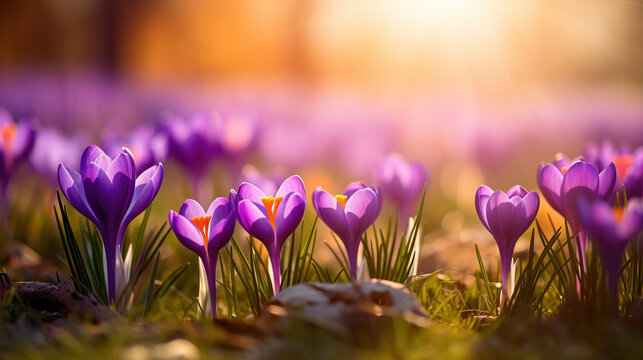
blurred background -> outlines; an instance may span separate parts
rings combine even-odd
[[[351,180],[374,181],[373,169],[388,153],[395,152],[425,165],[430,172],[426,233],[437,241],[468,228],[481,229],[473,208],[474,191],[482,183],[504,190],[517,183],[534,190],[536,170],[541,161],[551,162],[559,151],[576,158],[587,143],[608,140],[631,147],[643,144],[643,4],[636,0],[328,0],[215,1],[207,0],[3,0],[0,4],[0,103],[15,119],[35,118],[41,128],[57,127],[68,136],[79,135],[87,143],[100,141],[106,132],[126,132],[139,124],[157,125],[165,112],[187,117],[200,111],[215,111],[251,119],[252,135],[245,126],[228,128],[233,144],[253,141],[245,161],[264,173],[301,174],[310,192],[319,184],[337,193]],[[177,209],[190,192],[185,185],[181,195],[162,190],[157,205],[160,220],[170,208]],[[244,176],[234,173],[210,189],[212,195],[222,196]],[[170,162],[165,182],[183,180],[180,169]]]

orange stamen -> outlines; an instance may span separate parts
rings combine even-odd
[[[16,134],[17,126],[13,123],[9,123],[4,125],[0,128],[0,135],[2,139],[2,145],[6,160],[6,167],[9,168],[11,167],[12,158],[11,151],[12,153],[13,142]]]
[[[190,220],[194,223],[201,233],[203,240],[204,246],[207,248],[209,228],[211,217],[212,216],[206,216],[202,217],[195,217]]]
[[[268,216],[271,224],[273,228],[274,231],[275,228],[275,221],[277,210],[280,204],[283,199],[283,197],[276,197],[270,196],[268,197],[262,197],[261,199],[268,213]]]
[[[623,180],[625,177],[631,165],[632,165],[633,159],[632,155],[621,155],[613,158],[613,162],[616,168],[617,175],[619,179]]]
[[[562,167],[561,170],[562,174],[565,175],[568,169],[568,167]]]
[[[614,216],[617,221],[618,221],[622,220],[624,213],[624,209],[619,207],[614,209]]]
[[[336,195],[335,198],[342,207],[343,208],[345,208],[346,203],[347,199],[347,196],[345,195]]]
[[[0,131],[0,132],[2,136],[5,141],[11,141],[15,137],[17,126],[13,123],[8,123],[10,124],[5,124]]]

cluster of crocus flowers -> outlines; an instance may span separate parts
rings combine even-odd
[[[580,197],[592,202],[596,200],[607,201],[613,193],[616,179],[616,168],[612,162],[600,172],[591,164],[582,160],[571,161],[559,154],[554,164],[541,165],[538,170],[537,181],[542,194],[551,206],[569,222],[572,230],[577,236],[577,248],[579,260],[584,264],[585,260],[587,235],[580,219],[578,204]]]
[[[13,174],[16,168],[27,159],[33,147],[36,136],[36,132],[29,121],[22,121],[15,123],[8,112],[0,108],[0,187],[3,205],[7,203],[7,190]],[[3,209],[5,216],[7,216],[6,209]]]
[[[510,273],[514,248],[519,238],[530,226],[534,220],[540,205],[540,198],[535,191],[528,192],[522,187],[517,185],[509,189],[506,193],[499,190],[494,191],[483,184],[478,189],[475,195],[475,207],[481,222],[494,238],[499,248],[501,267],[501,279],[502,283],[501,302],[509,297],[507,279]]]
[[[273,286],[275,294],[279,292],[281,279],[281,252],[284,242],[296,229],[304,215],[306,200],[306,194],[304,184],[299,176],[293,175],[284,181],[274,195],[267,195],[260,189],[251,183],[242,183],[238,190],[237,205],[236,205],[239,224],[253,237],[261,241],[267,249],[273,273]]]
[[[417,203],[422,193],[425,184],[428,180],[428,175],[424,166],[418,162],[412,163],[405,160],[401,155],[395,154],[390,154],[380,163],[376,169],[375,176],[377,181],[383,189],[383,193],[387,200],[397,204],[399,213],[399,218],[405,221],[413,215]]]
[[[602,264],[606,272],[609,292],[613,311],[618,309],[618,297],[617,293],[619,272],[626,247],[635,236],[643,230],[643,202],[639,199],[629,200],[626,207],[613,207],[603,202],[590,203],[585,198],[579,199],[580,218],[582,223],[589,232],[601,259]]]
[[[61,163],[58,169],[58,179],[60,187],[66,198],[73,207],[95,224],[102,237],[105,255],[108,299],[111,302],[115,301],[117,294],[117,277],[126,277],[130,274],[117,274],[117,264],[122,264],[122,252],[124,236],[129,223],[148,207],[160,189],[163,177],[163,168],[162,164],[155,165],[142,172],[137,178],[134,158],[128,149],[124,148],[116,157],[112,158],[103,152],[101,148],[92,145],[86,148],[82,155],[80,163],[80,173],[70,169]]]
[[[198,255],[201,261],[206,278],[210,301],[209,305],[213,316],[216,320],[216,269],[219,250],[227,244],[233,235],[236,219],[234,204],[236,196],[235,192],[231,190],[229,199],[221,197],[217,198],[212,202],[207,211],[204,211],[200,204],[194,200],[189,199],[184,202],[178,213],[171,210],[169,214],[169,224],[181,244]],[[200,304],[205,307],[209,304]]]
[[[313,205],[319,217],[343,242],[347,255],[349,270],[352,279],[357,279],[358,261],[358,252],[362,235],[376,220],[382,207],[382,197],[380,188],[359,183],[350,183],[343,194],[333,196],[320,188],[315,189],[312,197]]]

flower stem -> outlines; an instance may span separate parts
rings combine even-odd
[[[116,298],[116,239],[112,239],[107,241],[105,240],[110,238],[103,235],[103,239],[105,250],[106,263],[107,275],[107,285],[108,301],[110,304],[114,302]]]
[[[347,247],[347,253],[349,269],[350,275],[352,280],[354,281],[358,280],[357,274],[358,266],[358,251],[360,243],[359,237],[355,242],[357,246],[353,246],[349,251]]]
[[[207,267],[206,275],[208,284],[210,302],[212,317],[213,321],[217,319],[217,307],[216,284],[216,271],[218,256],[213,257],[209,258],[205,266]]]
[[[281,274],[280,254],[276,252],[276,256],[275,254],[270,255],[270,260],[273,272],[273,279],[274,295],[278,294],[280,290]]]
[[[610,315],[616,317],[618,316],[618,309],[619,305],[618,300],[618,268],[614,269],[607,269],[607,281],[609,296],[609,305]]]
[[[10,202],[8,198],[8,180],[4,180],[0,185],[1,207],[0,211],[2,212],[2,227],[8,240],[9,236],[9,232],[8,230],[9,222]]]

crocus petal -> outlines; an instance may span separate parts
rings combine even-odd
[[[596,200],[596,193],[585,187],[576,187],[566,192],[564,199],[566,206],[566,217],[572,227],[573,231],[577,232],[582,230],[580,215],[580,209],[578,205],[582,199],[586,201],[591,204]]]
[[[626,190],[628,199],[639,198],[643,198],[643,146],[641,149],[636,152],[634,156],[634,160],[628,172],[624,183]],[[621,191],[623,189],[616,189],[617,191]]]
[[[357,240],[376,219],[378,215],[378,198],[374,191],[368,188],[357,191],[352,197],[347,200],[345,208],[346,216],[347,221],[351,230],[352,234]]]
[[[604,170],[600,172],[599,177],[599,185],[598,194],[604,201],[608,201],[614,192],[614,189],[616,182],[617,177],[615,165],[611,162]]]
[[[100,225],[96,217],[87,202],[84,191],[82,187],[82,180],[80,175],[75,171],[67,169],[61,162],[58,168],[58,179],[60,187],[63,193],[72,206],[84,216],[88,218],[98,226]]]
[[[100,156],[103,160],[106,155],[103,150],[99,147],[94,145],[89,145],[84,151],[81,157],[80,170],[81,175],[87,171],[86,169],[89,163],[96,162]],[[102,163],[101,165],[105,168],[110,164]]]
[[[149,184],[151,183],[157,192],[160,187],[162,182],[164,171],[164,167],[160,162],[158,165],[154,165],[143,172],[136,178],[136,185],[137,187],[141,185]]]
[[[343,240],[353,238],[346,217],[344,209],[334,197],[320,188],[314,190],[312,197],[313,206],[318,214],[320,219],[336,234]]]
[[[475,197],[475,205],[476,211],[482,223],[487,230],[491,232],[488,222],[487,217],[486,208],[489,197],[493,194],[493,190],[485,185],[481,185],[476,192]]]
[[[131,204],[135,189],[136,184],[135,173],[135,169],[131,158],[119,155],[115,161],[113,162],[114,166],[110,166],[106,174],[111,181],[112,187],[111,191],[114,193],[112,197],[112,206],[118,219],[123,219]],[[127,171],[121,171],[123,166],[126,166]]]
[[[222,197],[219,197],[212,202],[206,214],[211,217],[209,229],[208,253],[211,258],[229,241],[233,234],[236,222],[236,216],[234,206],[229,200]]]
[[[263,191],[254,185],[250,183],[244,182],[239,187],[238,194],[237,194],[239,201],[244,200],[249,200],[256,204],[259,207],[263,206],[261,198],[267,196]]]
[[[365,188],[369,188],[374,191],[378,198],[378,213],[380,213],[383,205],[383,191],[381,186],[369,186],[364,183],[356,181],[349,184],[346,188],[343,194],[349,198],[357,191]]]
[[[227,217],[227,211],[228,211],[227,207],[229,200],[223,197],[215,198],[208,208],[202,216],[209,216],[213,219],[219,219]],[[222,210],[226,210],[223,213]]]
[[[237,211],[239,223],[250,235],[260,240],[270,251],[274,237],[274,232],[271,224],[266,214],[264,213],[265,209],[261,210],[258,206],[248,199],[244,199],[239,202]]]
[[[302,198],[306,199],[306,194],[304,184],[301,178],[297,175],[293,175],[286,179],[280,186],[276,193],[275,197],[285,197],[288,193],[293,192],[298,193]]]
[[[298,193],[292,192],[287,194],[278,208],[275,217],[275,227],[276,235],[275,239],[276,243],[276,248],[280,249],[284,242],[295,230],[303,217],[305,209],[305,199]]]
[[[195,225],[188,219],[170,209],[169,216],[169,224],[181,244],[190,250],[196,253],[201,257],[205,257],[205,250],[202,235]]]
[[[112,183],[112,191],[116,192],[116,194],[123,194],[124,196],[117,196],[113,197],[113,209],[118,211],[115,215],[120,219],[124,218],[127,211],[132,201],[136,185],[136,173],[134,161],[131,155],[128,151],[123,151],[110,163],[105,172]]]
[[[164,172],[162,164],[160,164],[149,168],[140,175],[136,180],[134,191],[130,205],[121,224],[122,229],[127,227],[132,220],[146,209],[151,203],[157,194],[161,186]]]
[[[526,189],[519,185],[514,185],[516,186],[511,187],[506,193],[509,198],[516,196],[521,197],[519,198],[524,198],[527,193]]]
[[[343,194],[349,198],[357,191],[369,187],[365,183],[357,181],[348,184]]]
[[[517,197],[510,198],[510,201],[514,207],[513,212],[513,218],[511,230],[509,234],[510,236],[514,236],[516,240],[526,231],[531,223],[527,217],[526,209],[523,200]],[[512,251],[513,254],[513,248]]]
[[[578,212],[578,204],[580,198],[584,198],[590,202],[594,201],[597,195],[599,186],[599,175],[595,168],[590,164],[586,162],[577,162],[571,166],[565,175],[561,187],[561,193],[565,216],[570,223],[574,231],[580,231],[581,224]]]
[[[374,191],[377,196],[378,200],[378,214],[382,212],[381,211],[383,206],[384,199],[383,190],[381,186],[371,186],[370,188]]]
[[[192,199],[187,199],[182,205],[178,213],[190,220],[194,218],[204,217],[206,214],[201,205],[196,201]]]
[[[232,188],[229,193],[229,197],[228,198],[231,204],[233,205],[236,214],[238,202],[239,200],[238,195]]]
[[[562,215],[564,215],[564,210],[561,197],[561,187],[563,179],[563,175],[560,170],[550,163],[546,165],[540,165],[537,176],[538,185],[543,195],[552,208]]]
[[[520,233],[524,233],[529,227],[534,220],[537,214],[539,208],[540,202],[540,198],[537,192],[531,191],[523,198],[523,202],[525,207],[525,221],[526,225],[524,225],[524,230]]]
[[[513,232],[515,220],[514,213],[516,208],[504,192],[497,190],[489,198],[486,209],[487,219],[491,233],[493,234],[501,249],[501,253],[507,253],[512,241],[517,238]]]
[[[598,173],[594,166],[586,162],[575,162],[568,170],[564,176],[561,187],[561,194],[563,194],[575,187],[585,187],[592,191],[597,192],[599,187],[599,178]]]
[[[109,178],[113,179],[116,174],[121,173],[133,179],[136,177],[135,172],[135,164],[132,156],[130,152],[126,149],[120,153],[110,162],[108,166],[103,168]]]
[[[92,162],[85,167],[85,172],[81,174],[82,178],[82,184],[88,204],[94,213],[97,219],[109,230],[113,225],[109,220],[114,218],[112,207],[113,197],[118,196],[118,203],[122,203],[127,194],[126,193],[113,194],[111,181],[102,169],[96,163]],[[119,176],[119,185],[122,179]]]

